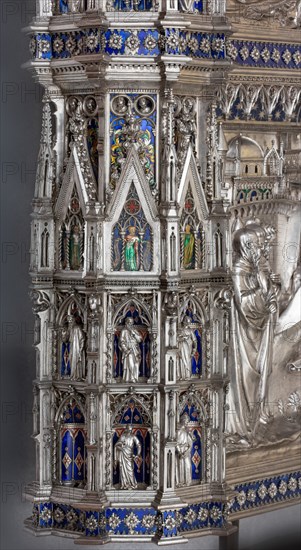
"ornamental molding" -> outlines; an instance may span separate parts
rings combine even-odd
[[[218,105],[226,119],[233,118],[232,109],[239,109],[248,120],[252,117],[252,111],[260,108],[263,115],[261,119],[257,118],[263,122],[267,119],[270,120],[273,116],[274,111],[278,108],[284,112],[286,118],[290,121],[292,117],[297,116],[297,112],[300,106],[301,94],[301,85],[285,85],[275,84],[271,85],[251,83],[234,83],[230,82],[220,87],[217,93]],[[262,116],[259,112],[258,117]]]

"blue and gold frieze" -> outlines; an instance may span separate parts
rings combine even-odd
[[[217,501],[203,502],[192,504],[176,510],[168,510],[160,512],[153,508],[119,508],[109,507],[102,510],[81,510],[65,504],[49,502],[34,504],[31,519],[34,528],[67,530],[90,537],[98,537],[120,535],[155,535],[166,538],[177,536],[188,531],[196,531],[206,529],[222,528],[227,522],[228,515],[235,514],[243,511],[271,505],[301,496],[301,472],[299,471],[241,484],[235,487],[236,496],[228,503]]]
[[[242,41],[230,39],[226,39],[224,33],[212,33],[192,32],[171,28],[167,28],[163,34],[156,29],[139,29],[135,30],[119,29],[110,29],[106,31],[95,29],[87,29],[80,31],[49,33],[38,33],[30,38],[30,50],[33,56],[38,59],[62,59],[84,54],[106,53],[111,56],[120,55],[156,56],[163,53],[170,55],[185,55],[193,58],[226,59],[239,65],[255,67],[295,69],[301,67],[301,46],[297,44],[290,44],[263,42]]]
[[[240,484],[235,487],[236,495],[230,504],[230,513],[235,513],[267,505],[276,503],[297,497],[301,495],[301,471],[288,474],[286,474],[248,483]]]
[[[107,533],[116,535],[121,534],[125,535],[129,534],[154,535],[157,527],[156,517],[157,517],[156,511],[152,508],[138,509],[134,508],[130,509],[120,508],[109,508],[106,513],[106,527]]]
[[[225,524],[224,508],[224,504],[220,502],[205,502],[203,503],[190,505],[181,509],[177,512],[178,532],[192,531],[207,528],[220,528]]]
[[[86,29],[82,31],[47,33],[39,33],[31,37],[30,44],[30,50],[34,58],[44,60],[69,58],[80,55],[95,54],[102,52],[112,56],[117,55],[131,55],[156,57],[160,54],[177,55],[184,55],[195,58],[220,59],[226,59],[226,45],[224,33],[185,32],[178,29],[170,28],[161,33],[156,29],[139,29],[135,30],[119,29],[110,29],[106,31],[95,29]]]
[[[270,504],[299,496],[301,492],[301,473],[289,474],[247,484],[236,486],[237,495],[233,500],[229,509],[223,502],[204,502],[187,506],[177,510],[169,510],[159,514],[154,508],[108,508],[104,511],[82,511],[67,505],[52,503],[35,504],[33,509],[32,518],[33,527],[53,529],[64,529],[91,537],[122,535],[158,535],[169,538],[190,531],[195,531],[206,529],[222,528],[227,521],[228,512],[233,513],[256,507]]]
[[[295,69],[301,67],[301,46],[299,45],[280,43],[234,40],[227,40],[227,57],[237,64],[247,66],[259,68],[274,68]]]

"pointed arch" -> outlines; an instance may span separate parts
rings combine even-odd
[[[201,324],[203,326],[208,320],[208,315],[206,311],[204,306],[198,297],[188,293],[182,296],[180,300],[179,322],[182,322],[185,316],[190,316],[193,322]]]
[[[50,235],[48,230],[46,226],[41,235],[41,257],[40,262],[41,268],[49,268],[49,243]]]
[[[200,221],[204,221],[208,219],[209,214],[209,210],[203,187],[196,162],[191,144],[189,146],[185,163],[179,186],[177,197],[177,201],[180,205],[180,215],[181,215],[184,207],[186,194],[187,193],[189,185],[195,202],[196,208]]]
[[[154,234],[159,235],[160,226],[157,214],[157,208],[136,151],[134,146],[129,153],[119,181],[112,196],[107,215],[107,220],[104,224],[104,241],[112,253],[104,257],[105,271],[118,273],[124,276],[124,272],[130,271],[132,276],[142,270],[152,273],[159,273],[159,262],[160,238],[153,239]]]
[[[114,314],[113,321],[113,325],[115,325],[121,317],[125,318],[130,307],[133,306],[138,308],[139,316],[144,323],[149,326],[151,325],[151,318],[150,314],[145,307],[145,305],[137,296],[133,297],[126,296],[120,303],[116,309]]]
[[[133,369],[133,360],[135,363],[135,377],[146,380],[150,377],[151,373],[152,356],[151,335],[151,319],[149,314],[141,302],[135,298],[133,298],[123,302],[118,308],[114,315],[113,354],[113,378],[122,378],[127,382],[134,374],[129,372],[129,364],[124,353],[124,349],[127,345],[128,334],[126,327],[126,320],[130,317],[133,321],[133,331],[136,335],[136,343],[132,349],[128,348],[130,356],[129,361]]]
[[[208,407],[200,396],[194,391],[189,389],[181,394],[180,393],[178,405],[178,423],[180,427],[183,419],[186,421],[186,429],[192,434],[192,443],[190,456],[191,464],[190,473],[191,471],[191,484],[197,484],[206,481],[206,473],[205,462],[207,455],[206,451],[207,443],[207,432],[206,428],[209,418],[209,412]]]
[[[186,270],[199,269],[205,268],[205,232],[203,224],[201,223],[194,197],[191,188],[191,184],[189,183],[187,188],[187,192],[182,207],[182,212],[180,220],[180,230],[181,234],[180,249],[180,260],[181,268]]]
[[[72,405],[72,414],[71,422],[64,422],[67,423],[76,423],[72,422],[72,418],[74,420],[77,414],[77,409],[81,416],[78,420],[78,423],[85,424],[86,420],[86,412],[82,400],[81,396],[75,392],[65,396],[59,405],[56,412],[55,417],[55,423],[61,422],[59,420],[64,420],[62,416],[63,414],[63,410],[66,405]]]
[[[57,326],[62,326],[64,323],[65,317],[67,317],[67,315],[74,315],[75,312],[79,312],[82,322],[84,321],[84,312],[83,307],[75,295],[70,295],[69,297],[65,299],[63,303],[60,305],[56,318],[56,322]]]
[[[143,425],[148,427],[152,427],[152,419],[151,414],[141,398],[137,395],[126,395],[120,402],[112,416],[111,423],[111,427],[116,426],[124,424],[136,424]],[[128,416],[130,418],[126,418],[127,413],[129,413]],[[135,417],[136,413],[138,413],[136,419]]]
[[[127,198],[118,220],[113,226],[112,235],[112,265],[114,270],[121,271],[150,271],[152,266],[153,259],[152,255],[153,245],[153,232],[151,227],[147,221],[133,182],[132,183]]]
[[[269,176],[277,176],[279,175],[280,167],[280,156],[273,143],[271,149],[267,151],[265,156],[264,159],[263,170],[264,168],[264,175]]]
[[[203,399],[198,396],[196,392],[188,390],[179,396],[178,414],[179,420],[183,414],[187,414],[192,422],[206,423],[209,417],[208,405],[207,407],[203,400]]]
[[[70,394],[64,398],[58,409],[55,419],[57,441],[55,443],[58,448],[58,455],[60,458],[58,462],[58,470],[56,474],[60,483],[64,485],[80,486],[84,486],[86,479],[86,444],[87,432],[85,412],[79,396],[75,394]]]

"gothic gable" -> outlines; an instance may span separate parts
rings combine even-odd
[[[86,206],[89,201],[87,190],[85,185],[84,176],[82,172],[79,157],[76,148],[73,147],[70,155],[60,190],[55,208],[55,214],[57,219],[61,222],[63,221],[66,215],[71,198],[75,191],[78,196],[79,201],[84,217],[86,214]]]
[[[159,240],[152,237],[159,234],[159,223],[156,217],[157,213],[155,203],[135,149],[133,147],[129,154],[119,181],[112,197],[108,211],[108,221],[104,223],[104,240],[112,254],[105,256],[105,271],[130,272],[141,271],[158,273]]]
[[[205,195],[193,151],[191,144],[188,150],[184,167],[179,186],[177,201],[180,205],[180,214],[182,213],[184,206],[185,198],[190,187],[195,203],[197,212],[200,220],[203,221],[208,219],[209,211]]]

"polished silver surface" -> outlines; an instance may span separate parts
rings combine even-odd
[[[79,537],[81,542],[136,540],[170,544],[203,534],[234,535],[239,517],[283,506],[301,492],[299,445],[301,407],[300,298],[301,100],[300,2],[275,2],[272,14],[270,1],[212,0],[202,3],[184,1],[108,2],[37,1],[37,14],[29,29],[32,60],[27,64],[44,89],[42,129],[31,224],[31,291],[35,321],[34,342],[37,366],[33,403],[33,433],[37,457],[36,480],[24,490],[35,505],[30,527],[37,532]]]

